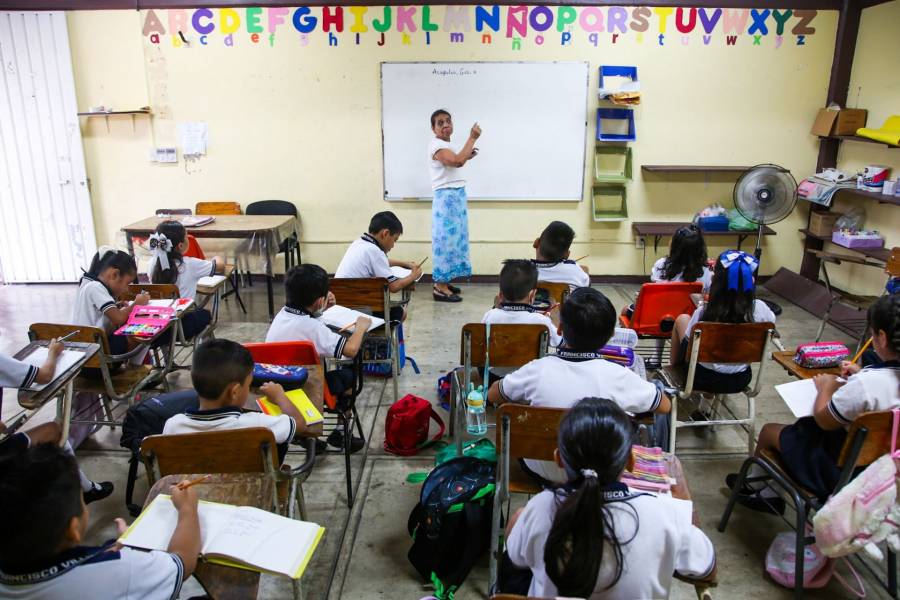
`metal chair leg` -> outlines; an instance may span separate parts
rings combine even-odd
[[[796,505],[795,560],[795,576],[794,597],[799,600],[803,598],[804,555],[805,551],[805,542],[806,508],[805,503],[801,501]]]
[[[751,465],[756,461],[752,457],[744,460],[738,475],[737,481],[730,495],[724,511],[717,528],[719,532],[724,532],[726,528],[738,496],[739,491],[743,488],[747,474]]]
[[[352,482],[350,449],[351,451],[351,428],[346,416],[341,415],[341,418],[343,427],[344,439],[344,450],[345,464],[347,495],[347,501],[348,507],[352,507],[353,505]]]
[[[887,554],[887,572],[888,592],[891,597],[895,599],[898,598],[897,581],[897,555],[888,547]]]

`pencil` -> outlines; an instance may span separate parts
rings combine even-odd
[[[348,330],[356,325],[355,321],[346,325],[338,330],[338,333],[342,333]]]
[[[419,268],[421,268],[425,261],[426,262],[428,260],[429,256],[426,256],[418,265]]]
[[[77,334],[80,333],[80,330],[75,330],[62,337],[57,339],[58,342],[62,342],[67,340]]]
[[[543,311],[545,315],[550,313],[555,309],[561,305],[558,303],[553,303],[549,308],[544,311]]]
[[[851,363],[856,363],[871,344],[873,338],[870,337],[867,342],[863,345],[854,357]]]
[[[585,255],[581,257],[577,259],[576,258],[574,262],[578,262],[584,259],[585,258],[589,257],[591,255]]]
[[[186,482],[181,482],[176,486],[182,491],[192,486],[203,482],[211,478],[211,474],[207,474],[194,480]]]

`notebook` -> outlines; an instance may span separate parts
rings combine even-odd
[[[215,221],[215,217],[211,216],[184,216],[179,219],[182,225],[187,228],[194,227],[199,227],[211,223]]]
[[[63,373],[84,357],[84,351],[64,349],[58,358],[56,368],[51,382],[56,379]],[[23,362],[38,368],[42,366],[48,357],[49,351],[47,347],[39,347],[23,359]],[[50,383],[44,384],[34,383],[26,389],[33,391],[39,391],[45,388]]]
[[[180,314],[193,305],[195,301],[191,298],[178,298],[173,300],[159,299],[154,299],[149,301],[148,306],[168,308],[172,308],[175,310],[175,314]]]
[[[198,287],[203,287],[214,288],[227,278],[223,275],[214,275],[212,276],[205,276],[198,279],[197,284]]]
[[[800,418],[813,415],[815,399],[817,395],[814,381],[811,377],[807,379],[802,379],[774,386],[776,391],[784,401],[795,417]]]
[[[305,392],[301,389],[297,389],[286,392],[286,395],[303,417],[308,425],[313,425],[324,421],[323,417],[309,399]],[[265,397],[258,397],[257,404],[262,412],[267,415],[276,416],[283,414],[282,410],[274,403],[270,401]]]
[[[335,305],[323,312],[321,319],[325,324],[334,329],[341,330],[346,327],[345,331],[352,332],[355,328],[355,323],[359,316],[364,316],[372,320],[368,330],[369,332],[385,324],[384,319],[365,314],[361,312],[341,306]]]
[[[256,571],[284,575],[294,579],[300,579],[325,529],[316,524],[287,518],[257,508],[216,503],[201,500],[198,507],[201,537],[201,555],[211,562]],[[177,523],[178,515],[169,495],[159,494],[118,540],[124,545],[151,550],[166,550]]]
[[[398,266],[392,266],[391,269],[392,273],[396,278],[401,279],[406,277],[410,275],[412,271],[406,268]],[[418,282],[424,276],[424,272],[414,281]]]

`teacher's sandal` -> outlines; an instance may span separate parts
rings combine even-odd
[[[455,303],[463,301],[461,297],[455,293],[449,294],[442,292],[435,288],[433,288],[433,297],[434,301],[439,302],[448,302]]]

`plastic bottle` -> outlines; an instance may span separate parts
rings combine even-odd
[[[466,414],[467,432],[471,435],[483,435],[487,433],[487,428],[483,387],[481,385],[476,389],[470,384],[470,390],[468,394],[466,403],[467,407]]]

